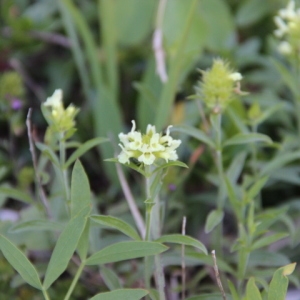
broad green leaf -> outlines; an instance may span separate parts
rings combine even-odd
[[[156,291],[158,290],[152,288],[151,290],[150,288],[149,294],[149,298],[150,296],[151,300],[160,300],[159,297],[159,291]]]
[[[106,138],[103,138],[99,137],[90,140],[81,145],[74,151],[65,164],[64,167],[66,169],[78,158],[95,146],[105,142],[110,141]]]
[[[49,158],[52,163],[59,168],[60,167],[60,163],[58,158],[52,149],[48,146],[42,143],[37,142],[36,144],[35,144],[38,149],[45,155]]]
[[[225,147],[231,145],[238,145],[251,143],[260,142],[266,142],[264,143],[272,144],[273,143],[271,139],[271,138],[266,135],[257,133],[240,133],[238,134],[237,134],[231,138],[226,140],[223,145],[223,147]]]
[[[276,270],[274,274],[270,283],[268,294],[268,300],[285,300],[289,281],[287,277],[288,275],[292,274],[296,266],[296,263],[292,263]]]
[[[120,0],[116,0],[114,4],[115,9],[114,12],[114,27],[111,29],[115,31],[110,34],[113,34],[115,32],[118,42],[126,46],[132,46],[142,42],[150,33],[152,29],[153,24],[153,20],[154,14],[156,10],[157,2],[155,1],[148,1],[130,0],[126,1]],[[135,26],[138,24],[140,26]]]
[[[5,187],[1,186],[3,187],[0,187],[0,194],[6,197],[7,197],[24,202],[28,204],[32,204],[33,202],[32,198],[27,194],[22,191],[18,190],[14,188]]]
[[[116,229],[135,240],[141,240],[140,236],[139,235],[135,229],[130,225],[124,221],[118,218],[110,216],[98,215],[91,215],[90,218],[93,221],[102,225]]]
[[[207,37],[206,44],[211,50],[216,51],[225,51],[228,47],[228,42],[233,34],[235,29],[233,19],[227,2],[220,0],[213,0],[215,1],[207,0],[200,0],[199,3],[199,13],[201,14],[201,18],[205,21],[205,26]]]
[[[77,160],[73,168],[72,174],[71,185],[71,218],[72,218],[79,213],[83,209],[88,206],[91,206],[91,200],[90,187],[88,178],[80,161],[78,160]]]
[[[270,5],[268,1],[254,0],[241,1],[236,14],[236,22],[238,26],[244,27],[249,26],[256,22],[260,20],[268,14],[270,9]]]
[[[265,177],[261,178],[257,181],[255,183],[249,190],[247,193],[247,197],[250,201],[254,199],[260,192],[266,183],[269,177],[267,176],[263,176]]]
[[[89,299],[92,300],[139,300],[143,297],[147,295],[149,293],[147,290],[141,289],[121,289],[113,291],[98,294],[91,298]]]
[[[224,212],[221,210],[212,210],[209,214],[206,220],[205,228],[205,232],[208,233],[212,231],[220,222],[222,222],[224,216]]]
[[[120,280],[117,275],[112,269],[108,268],[103,265],[101,268],[100,272],[103,279],[106,285],[107,285],[110,290],[121,289],[122,287]]]
[[[21,276],[27,283],[36,288],[42,290],[43,288],[39,277],[37,272],[35,268],[24,254],[12,243],[5,237],[1,235],[0,236],[0,248],[3,254],[8,261],[12,266]]]
[[[173,234],[169,235],[165,235],[156,240],[157,242],[166,243],[173,243],[191,246],[195,247],[200,250],[206,254],[207,254],[207,250],[205,246],[199,241],[189,236],[178,234]]]
[[[255,283],[255,279],[256,278],[252,277],[248,280],[246,288],[246,300],[262,300],[262,298],[260,292]]]
[[[263,237],[259,239],[254,242],[251,248],[252,251],[256,249],[258,249],[269,245],[283,238],[288,236],[290,234],[286,233],[276,233],[265,237]]]
[[[296,151],[296,152],[282,154],[273,159],[262,168],[260,174],[261,176],[271,174],[282,167],[283,166],[295,160],[300,159],[300,151]]]
[[[169,248],[157,242],[133,241],[128,242],[122,242],[111,245],[103,249],[89,257],[86,262],[87,265],[95,265],[116,262],[131,259],[143,257],[158,254],[165,251]]]
[[[171,132],[179,132],[184,133],[195,138],[201,142],[202,142],[212,147],[213,148],[215,148],[215,144],[214,143],[204,132],[199,129],[186,125],[182,125],[180,126],[175,126],[170,129]]]
[[[69,221],[65,228],[60,235],[58,239],[46,271],[44,282],[44,288],[48,289],[55,280],[64,272],[67,267],[68,263],[76,249],[78,243],[86,224],[88,215],[90,212],[90,207],[86,207],[79,212]]]
[[[12,232],[33,231],[62,231],[64,227],[64,225],[60,223],[47,220],[32,220],[28,221],[25,221],[18,224],[14,226],[9,230]]]

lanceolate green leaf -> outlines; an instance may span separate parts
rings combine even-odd
[[[276,233],[269,236],[263,237],[254,242],[251,248],[253,252],[253,250],[261,248],[269,245],[283,238],[288,236],[290,234],[286,233]]]
[[[112,292],[101,293],[89,299],[92,300],[139,300],[143,297],[147,295],[149,293],[147,290],[141,289],[118,289],[120,290],[110,291]]]
[[[42,290],[43,288],[36,270],[34,267],[24,254],[12,243],[5,237],[1,235],[0,236],[0,248],[3,254],[8,261],[27,283],[36,288]]]
[[[90,224],[90,220],[88,219],[85,225],[85,227],[80,237],[77,248],[77,251],[81,260],[82,261],[86,259],[89,247],[89,240]]]
[[[124,166],[128,167],[138,172],[144,176],[145,178],[146,176],[146,174],[143,169],[139,166],[134,164],[135,163],[130,162],[129,164],[124,164]],[[112,162],[119,163],[118,159],[116,158],[109,158],[111,159],[106,159],[103,161]]]
[[[257,181],[255,183],[249,190],[247,193],[247,198],[248,196],[249,200],[253,200],[258,194],[266,183],[268,179],[268,176],[263,176],[265,177],[261,178]]]
[[[130,225],[124,221],[118,218],[110,216],[98,215],[93,215],[89,218],[95,222],[118,230],[135,240],[141,240],[140,236],[139,235],[135,229]]]
[[[300,151],[295,151],[297,152],[287,153],[279,155],[263,167],[260,173],[261,176],[271,174],[275,171],[289,163],[295,160],[300,159]]]
[[[82,165],[78,159],[75,164],[72,172],[71,187],[71,217],[73,217],[79,213],[84,208],[91,205],[91,198],[89,182],[88,178],[86,174]]]
[[[180,161],[171,161],[167,163],[165,163],[162,165],[158,167],[154,170],[152,174],[157,172],[168,167],[173,166],[177,166],[187,168],[189,167],[184,163]]]
[[[206,220],[205,228],[205,232],[208,233],[212,231],[220,222],[222,222],[224,216],[224,212],[221,210],[214,210],[210,212]]]
[[[225,141],[227,142],[223,143],[223,147],[225,147],[231,145],[238,145],[251,143],[260,142],[264,142],[270,144],[272,144],[273,143],[271,139],[267,135],[256,133],[240,133]]]
[[[157,242],[132,241],[131,241],[129,242],[122,242],[111,245],[103,249],[89,257],[86,262],[87,265],[95,265],[109,263],[131,259],[143,257],[158,254],[165,251],[169,248]]]
[[[59,231],[63,230],[64,226],[64,225],[60,223],[47,220],[29,220],[31,221],[26,221],[18,224],[14,226],[9,230],[12,232],[32,231]]]
[[[16,200],[18,200],[24,202],[28,204],[32,204],[33,202],[32,198],[28,195],[25,193],[18,190],[14,188],[4,187],[0,187],[0,195],[4,195],[4,196],[12,198]]]
[[[157,242],[166,243],[173,243],[191,246],[195,247],[200,250],[206,254],[207,254],[207,250],[205,246],[199,241],[189,236],[178,234],[174,234],[170,235],[165,235],[156,240]]]
[[[44,284],[43,284],[45,289],[48,289],[55,280],[64,272],[67,267],[68,263],[72,256],[75,251],[82,233],[86,224],[88,215],[90,211],[90,207],[89,206],[85,208],[71,219],[59,237],[53,252],[45,275]]]
[[[69,158],[65,164],[64,168],[68,168],[75,160],[81,156],[86,152],[95,146],[105,142],[110,141],[106,138],[104,138],[98,137],[100,138],[95,138],[86,142],[83,144],[75,151],[73,153]]]
[[[296,263],[292,263],[276,270],[273,276],[269,287],[268,296],[268,300],[285,300],[289,281],[287,276],[293,273],[294,269],[295,269]]]
[[[121,289],[122,287],[122,286],[119,279],[117,275],[112,269],[108,268],[103,265],[101,268],[100,272],[103,279],[105,283],[108,287],[110,290]]]
[[[195,138],[201,142],[202,142],[212,147],[213,148],[215,148],[215,144],[214,143],[204,132],[199,129],[186,125],[182,125],[180,126],[175,126],[171,128],[171,132],[179,132],[184,133]]]
[[[262,298],[260,292],[255,283],[255,279],[252,277],[251,277],[248,282],[246,288],[246,299],[249,300],[255,299],[256,300],[262,300]]]

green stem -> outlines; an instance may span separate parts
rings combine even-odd
[[[218,173],[219,180],[218,197],[218,204],[217,202],[218,209],[223,209],[224,203],[224,194],[223,196],[225,186],[224,177],[223,161],[222,148],[222,131],[221,127],[222,115],[218,113],[217,118],[217,123],[216,121],[217,128],[215,128],[216,132],[216,162]]]
[[[50,300],[50,298],[46,290],[43,289],[42,292],[45,300]]]
[[[64,299],[64,300],[68,300],[70,297],[74,289],[81,274],[85,265],[85,261],[82,261],[77,271],[69,289]]]
[[[150,175],[146,179],[146,195],[147,199],[146,206],[146,235],[145,239],[149,241],[154,237],[155,239],[159,238],[160,234],[160,219],[159,215],[160,211],[159,206],[159,199],[157,196],[154,200],[151,194],[151,185],[154,178]],[[164,291],[165,283],[163,270],[159,255],[155,255],[155,276],[157,288],[160,296],[160,300],[166,300]],[[151,257],[145,257],[145,282],[146,288],[150,289],[151,266],[150,261]],[[151,173],[152,169],[153,168],[149,167],[145,170],[147,174],[152,174]],[[155,222],[152,220],[155,219]]]
[[[64,137],[64,132],[60,133],[59,147],[60,157],[60,164],[63,180],[64,187],[65,191],[65,198],[67,203],[69,203],[70,199],[70,193],[68,180],[68,176],[67,169],[64,167],[66,159],[66,153]]]
[[[254,182],[256,182],[258,180],[259,174],[257,167],[257,148],[255,143],[254,142],[251,146],[251,152],[252,166],[252,170],[254,178]],[[261,201],[261,193],[259,192],[257,196],[257,198],[256,205],[258,209],[261,209],[262,205]],[[253,133],[257,133],[257,125],[253,124],[251,127]]]
[[[214,128],[215,128],[216,138],[216,164],[218,173],[219,181],[218,191],[217,204],[217,209],[219,210],[223,210],[225,198],[224,195],[225,186],[224,177],[223,161],[222,148],[222,130],[221,128],[222,116],[220,112],[216,117],[216,122]],[[221,221],[217,227],[215,229],[214,235],[214,239],[215,249],[219,256],[219,257],[223,257],[222,246],[223,226]]]

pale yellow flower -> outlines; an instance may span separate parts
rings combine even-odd
[[[128,134],[120,133],[119,136],[121,143],[119,144],[122,150],[118,157],[119,162],[124,164],[129,163],[131,158],[135,158],[140,162],[146,165],[151,165],[158,159],[163,159],[167,162],[177,160],[178,156],[176,150],[182,142],[179,140],[174,140],[170,135],[170,126],[167,128],[166,135],[162,135],[161,133],[157,133],[155,126],[149,124],[146,130],[146,134],[142,134],[135,130],[136,126],[135,121],[131,121],[133,125],[131,130]]]

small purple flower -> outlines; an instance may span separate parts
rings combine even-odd
[[[17,98],[12,98],[11,101],[11,108],[14,110],[20,110],[23,106],[23,104],[21,100]]]
[[[176,189],[177,188],[175,184],[169,184],[169,186],[168,187],[170,191],[175,191]]]

